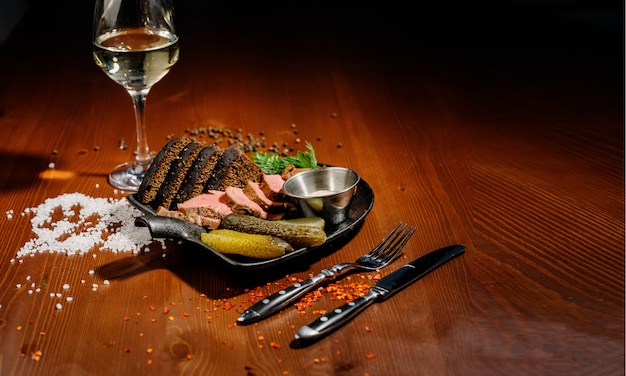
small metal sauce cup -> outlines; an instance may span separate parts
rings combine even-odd
[[[349,205],[361,177],[353,170],[341,167],[322,167],[301,172],[289,178],[283,185],[283,191],[289,196],[295,199],[299,206],[302,213],[305,217],[317,216],[323,218],[327,224],[338,224],[345,220],[349,209]]]

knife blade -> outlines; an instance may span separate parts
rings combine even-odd
[[[307,325],[299,329],[295,335],[295,341],[300,342],[312,342],[328,334],[347,322],[375,302],[384,301],[402,289],[415,282],[441,265],[463,253],[467,247],[463,245],[452,245],[431,252],[405,265],[377,282],[367,294],[324,315]]]

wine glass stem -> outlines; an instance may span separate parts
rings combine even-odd
[[[144,172],[149,166],[152,158],[151,157],[147,137],[145,121],[145,114],[146,98],[151,88],[146,88],[139,90],[128,90],[133,102],[136,122],[136,129],[137,145],[135,163],[134,169],[136,173]]]

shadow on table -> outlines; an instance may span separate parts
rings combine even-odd
[[[96,270],[97,274],[104,279],[117,280],[129,278],[142,273],[149,272],[156,269],[167,269],[198,291],[213,299],[220,299],[225,297],[236,296],[284,277],[285,275],[308,270],[310,265],[330,255],[340,249],[346,244],[359,232],[362,225],[360,225],[351,232],[329,244],[284,263],[258,270],[248,270],[229,265],[195,244],[170,240],[166,240],[166,251],[165,258],[162,251],[152,250],[120,259],[104,265]]]
[[[0,171],[0,191],[5,191],[18,189],[35,184],[39,178],[42,166],[46,166],[46,161],[43,156],[38,155],[20,154],[2,151],[0,153],[0,161],[4,167]]]

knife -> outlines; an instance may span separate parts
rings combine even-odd
[[[295,335],[295,341],[300,342],[309,342],[314,341],[328,334],[354,317],[375,302],[384,301],[405,287],[416,281],[443,264],[464,252],[466,248],[464,245],[452,245],[431,252],[405,265],[377,282],[367,294],[328,313],[309,324],[299,329]]]

